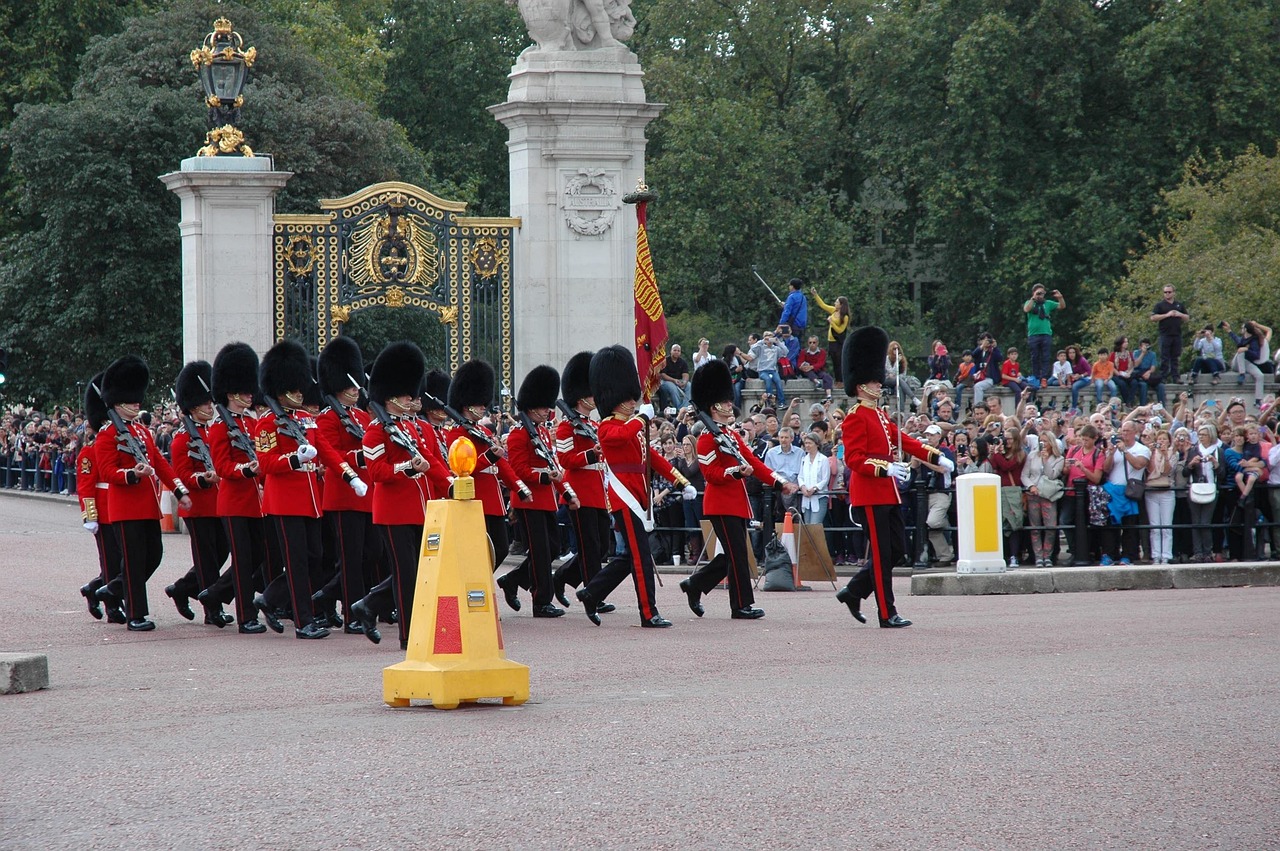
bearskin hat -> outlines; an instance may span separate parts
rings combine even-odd
[[[590,364],[595,352],[583,351],[572,356],[566,364],[561,375],[561,395],[568,406],[573,407],[584,398],[592,395],[589,379]]]
[[[623,402],[640,399],[642,395],[635,359],[631,351],[621,344],[600,349],[592,358],[589,369],[589,384],[598,409],[602,416],[608,416]]]
[[[495,385],[495,374],[493,368],[484,360],[471,360],[460,365],[450,384],[448,395],[449,406],[456,411],[465,413],[464,409],[473,406],[489,406],[493,400]]]
[[[294,391],[303,392],[314,380],[309,356],[304,348],[298,343],[292,340],[282,340],[270,348],[262,358],[259,377],[262,392],[266,397],[277,398]]]
[[[353,386],[362,387],[365,373],[361,351],[358,344],[351,337],[337,336],[329,342],[319,356],[319,379],[321,392],[326,395],[334,395]]]
[[[450,378],[448,374],[438,369],[433,369],[426,373],[423,384],[424,389],[423,398],[423,410],[440,410],[447,401],[450,387]]]
[[[183,413],[190,414],[192,409],[212,401],[212,366],[206,361],[198,360],[187,363],[179,373],[175,382],[175,392],[177,405]]]
[[[309,356],[311,382],[303,386],[303,406],[308,407],[320,408],[324,407],[323,393],[318,379],[320,370],[319,359],[315,356]]]
[[[145,398],[145,394],[150,375],[148,366],[142,358],[136,355],[125,355],[112,363],[104,372],[101,386],[104,401],[108,408],[125,403],[142,404]]]
[[[561,378],[559,372],[549,365],[538,365],[531,370],[522,381],[516,396],[517,409],[524,412],[537,408],[554,408],[560,390]]]
[[[701,411],[710,413],[712,406],[724,402],[733,403],[733,382],[728,366],[721,360],[710,360],[697,369],[692,377],[691,392],[691,401]]]
[[[389,398],[401,396],[415,396],[419,393],[425,371],[425,358],[420,348],[410,340],[388,343],[374,361],[370,376],[368,393],[371,400],[384,405]]]
[[[213,365],[212,389],[214,402],[226,405],[229,395],[245,395],[256,396],[260,393],[259,382],[259,360],[255,351],[248,345],[242,342],[236,342],[225,345],[216,356]]]
[[[885,378],[885,363],[889,341],[886,331],[878,326],[865,326],[855,330],[849,334],[845,342],[842,355],[842,365],[846,392],[852,394],[857,386],[869,382],[883,382]]]
[[[90,380],[89,385],[86,389],[84,399],[84,410],[90,429],[95,432],[101,429],[108,419],[107,408],[101,394],[104,373],[100,372]]]

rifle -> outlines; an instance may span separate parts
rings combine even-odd
[[[411,440],[391,417],[382,404],[370,399],[369,404],[374,416],[383,427],[390,441],[395,445],[406,451],[412,459],[421,459],[422,455],[415,441]]]
[[[191,458],[203,464],[208,472],[215,472],[214,465],[208,445],[199,433],[197,425],[189,414],[183,413],[183,422],[189,436],[188,453]]]
[[[308,444],[304,428],[295,420],[287,414],[277,400],[269,396],[264,396],[264,401],[275,416],[278,431],[293,439],[300,447]]]
[[[528,434],[535,453],[548,463],[549,467],[553,470],[563,474],[563,468],[558,464],[555,455],[542,438],[537,426],[525,412],[518,410],[518,416],[521,424]],[[577,501],[577,496],[571,486],[562,481],[562,485],[566,495],[571,501]]]
[[[556,401],[557,407],[563,412],[573,428],[574,433],[581,437],[588,439],[594,442],[598,442],[598,436],[596,428],[584,417],[577,411],[569,406],[563,399]]]
[[[751,466],[741,453],[738,443],[726,432],[722,426],[702,410],[696,408],[696,413],[701,421],[713,436],[718,448],[738,461],[739,465],[750,468]]]
[[[106,405],[100,389],[95,385],[91,385],[96,393],[103,399],[108,418],[116,432],[117,449],[123,449],[139,463],[145,466],[151,466],[150,461],[144,446],[140,444],[113,406]]]
[[[775,292],[758,272],[755,264],[752,264],[750,268],[751,272],[755,277],[770,293],[778,305],[782,306],[784,303]]]
[[[250,463],[256,463],[258,459],[254,443],[237,424],[233,415],[225,405],[215,403],[215,408],[221,421],[226,425],[229,442],[232,447],[241,451],[250,459]]]
[[[441,409],[459,426],[464,430],[472,441],[478,453],[485,451],[493,445],[493,438],[479,426],[446,404],[440,403]]]
[[[347,407],[341,404],[334,396],[326,394],[323,398],[326,404],[335,412],[344,428],[347,432],[358,441],[362,441],[364,434],[364,430],[351,418]]]

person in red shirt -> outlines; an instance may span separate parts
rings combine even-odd
[[[710,523],[722,551],[680,584],[695,615],[701,617],[705,614],[699,598],[711,591],[727,576],[732,619],[758,619],[764,616],[763,610],[755,608],[748,558],[747,520],[752,516],[744,479],[752,475],[766,484],[780,486],[784,494],[795,493],[797,485],[771,469],[755,456],[742,438],[730,427],[734,421],[732,377],[727,366],[721,361],[709,361],[695,372],[692,382],[692,401],[708,427],[697,439],[697,460],[706,482],[702,513]]]
[[[553,575],[554,596],[562,605],[569,606],[565,593],[566,584],[576,587],[592,580],[599,571],[604,555],[611,550],[612,535],[602,456],[596,428],[590,418],[596,407],[589,383],[589,367],[594,351],[583,351],[571,357],[561,374],[561,394],[570,415],[560,421],[556,430],[556,453],[558,462],[565,471],[565,481],[578,497],[578,507],[569,509],[578,546],[578,552]],[[616,607],[602,600],[597,603],[597,613],[613,612]]]
[[[229,590],[233,585],[230,569],[220,577],[219,572],[229,553],[227,534],[217,510],[219,480],[208,443],[208,429],[215,416],[212,399],[212,367],[207,361],[191,361],[180,372],[175,383],[176,402],[183,416],[182,427],[173,437],[170,453],[175,471],[191,493],[192,509],[181,512],[190,538],[193,566],[185,575],[164,589],[181,615],[189,620],[195,618],[188,601],[221,582]],[[233,620],[221,610],[220,591],[205,598],[205,623],[222,628]]]
[[[648,416],[636,416],[637,406],[642,395],[634,357],[627,348],[616,345],[599,350],[590,362],[589,377],[592,394],[600,410],[608,410],[611,415],[601,422],[598,432],[604,462],[615,526],[623,535],[627,551],[616,556],[576,594],[590,620],[599,626],[598,605],[630,573],[635,586],[643,628],[670,628],[671,622],[661,616],[656,607],[654,566],[647,541],[652,522],[649,476],[652,471],[684,488],[686,498],[693,499],[696,493],[686,478],[659,454],[651,453],[647,442]]]
[[[1011,389],[1014,394],[1015,404],[1028,384],[1021,379],[1021,370],[1018,361],[1018,350],[1011,346],[1006,353],[1006,357],[1001,366],[1001,384]]]
[[[263,357],[260,378],[263,395],[272,409],[259,422],[256,439],[259,464],[264,475],[263,509],[267,522],[272,524],[280,547],[284,570],[283,576],[275,578],[254,601],[264,613],[291,606],[297,639],[319,639],[328,636],[330,630],[316,623],[312,603],[312,583],[319,578],[322,556],[320,516],[322,497],[316,461],[321,440],[313,418],[306,413],[304,391],[316,383],[308,355],[299,343],[287,339],[274,345]],[[274,629],[273,615],[267,615],[268,624]]]
[[[528,485],[533,494],[532,502],[516,506],[514,513],[527,545],[527,555],[517,567],[499,579],[498,583],[510,604],[519,587],[531,589],[533,597],[533,616],[540,618],[562,617],[564,610],[552,604],[553,594],[551,575],[553,543],[558,542],[557,507],[562,498],[572,511],[580,507],[575,492],[565,482],[565,472],[557,460],[551,433],[546,424],[552,415],[560,388],[560,375],[553,367],[540,365],[533,368],[522,382],[516,396],[519,424],[508,433],[507,446],[509,460],[517,476]]]
[[[350,337],[338,336],[329,342],[319,356],[318,373],[320,388],[326,408],[315,420],[322,439],[319,445],[321,462],[326,470],[322,509],[329,536],[333,541],[338,571],[312,598],[317,611],[334,627],[340,622],[336,612],[336,601],[342,600],[347,614],[344,633],[363,633],[363,626],[350,617],[349,606],[365,595],[382,555],[383,547],[372,521],[372,497],[362,475],[367,470],[362,440],[371,422],[370,415],[357,406],[365,377],[363,358],[358,344]]]
[[[149,618],[146,583],[158,567],[163,556],[160,499],[162,484],[172,488],[182,508],[189,510],[192,504],[186,488],[156,446],[148,428],[138,422],[150,374],[146,362],[136,355],[127,355],[112,363],[103,374],[102,396],[109,412],[114,412],[122,428],[110,421],[103,429],[96,444],[100,474],[110,484],[112,520],[118,526],[122,557],[122,576],[98,591],[99,599],[120,597],[122,592],[113,587],[117,581],[122,588],[129,631],[150,631],[156,626]]]
[[[898,628],[912,625],[897,613],[892,586],[892,567],[908,552],[898,483],[908,481],[911,471],[896,449],[952,472],[955,465],[939,450],[902,433],[879,406],[889,339],[884,329],[868,325],[848,335],[842,360],[846,388],[856,388],[856,401],[841,424],[846,466],[850,469],[849,499],[869,537],[870,560],[835,597],[847,606],[855,619],[866,622],[860,611],[860,601],[875,593],[881,628]]]
[[[84,408],[86,417],[85,440],[77,460],[78,470],[76,481],[84,528],[94,535],[99,561],[99,575],[79,589],[86,600],[89,612],[95,619],[103,619],[102,603],[97,596],[97,591],[121,574],[121,554],[117,530],[110,521],[109,506],[109,484],[101,475],[96,456],[96,441],[98,434],[107,422],[107,411],[100,395],[103,374],[100,372],[91,379],[85,393]],[[124,625],[127,620],[118,601],[114,601],[107,607],[106,616],[109,623]]]

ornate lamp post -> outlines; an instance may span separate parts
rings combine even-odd
[[[256,59],[257,51],[252,46],[245,51],[243,38],[233,30],[231,22],[223,16],[214,22],[214,31],[206,35],[202,47],[191,52],[190,59],[198,74],[205,95],[210,129],[206,136],[205,145],[199,151],[199,156],[254,156],[252,149],[244,143],[243,133],[236,127],[243,102],[243,93],[249,70]]]

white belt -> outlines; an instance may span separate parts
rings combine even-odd
[[[99,489],[103,489],[105,490],[109,488],[109,483],[103,482],[95,482],[95,488]]]

